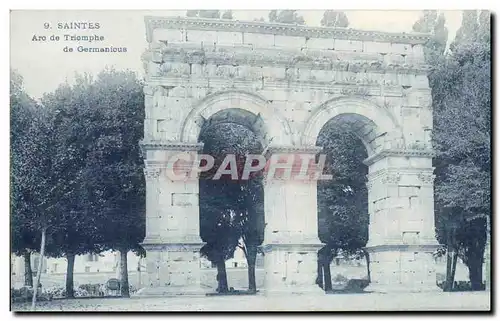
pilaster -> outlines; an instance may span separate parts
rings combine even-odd
[[[402,150],[398,151],[389,151],[385,150],[381,154],[373,156],[365,161],[369,168],[368,180],[367,184],[369,203],[368,208],[370,216],[369,239],[366,248],[370,255],[371,283],[367,291],[387,292],[402,291],[406,292],[437,291],[434,260],[432,255],[439,245],[435,237],[434,214],[432,152]]]
[[[191,294],[202,293],[200,282],[200,256],[199,251],[204,244],[199,235],[199,192],[198,179],[186,175],[184,179],[179,178],[191,169],[198,150],[202,148],[202,144],[195,144],[179,142],[155,141],[147,141],[141,143],[145,161],[146,193],[146,236],[142,244],[146,251],[147,277],[147,286],[137,294],[149,296],[173,294]]]
[[[315,278],[317,271],[317,251],[323,246],[318,237],[316,179],[298,180],[296,175],[300,172],[301,165],[296,162],[287,164],[283,170],[292,170],[291,177],[287,178],[279,175],[271,175],[266,177],[264,184],[266,226],[263,247],[265,253],[265,287],[264,292],[269,295],[283,293],[324,293],[315,283]],[[322,149],[315,147],[282,147],[271,147],[268,152],[268,159],[274,155],[279,155],[283,158],[293,157],[299,160],[303,159],[300,155],[309,155],[314,162],[314,156]],[[273,165],[272,161],[269,166]]]

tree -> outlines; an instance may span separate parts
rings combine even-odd
[[[431,33],[431,39],[424,45],[424,53],[427,63],[431,65],[437,64],[438,60],[442,58],[446,47],[448,36],[448,31],[445,25],[445,18],[443,13],[438,14],[436,10],[424,10],[422,16],[413,24],[413,32]],[[434,81],[430,76],[430,82]]]
[[[490,200],[491,161],[490,157],[491,149],[491,95],[490,44],[487,36],[478,31],[489,31],[489,26],[477,26],[477,13],[465,12],[458,38],[454,42],[450,52],[441,63],[435,66],[432,76],[435,80],[432,85],[434,105],[434,132],[433,139],[437,154],[435,161],[436,173],[435,191],[438,239],[459,255],[469,268],[472,289],[477,290],[481,288],[482,270],[477,267],[482,265],[483,254],[487,237],[485,219],[491,215]],[[447,226],[454,226],[453,232],[449,230]]]
[[[349,23],[347,16],[343,11],[330,10],[326,10],[324,13],[320,23],[321,23],[321,26],[330,27],[348,27]]]
[[[364,146],[354,133],[343,131],[334,125],[328,125],[323,128],[318,137],[317,145],[323,147],[323,152],[326,156],[327,167],[325,173],[333,175],[334,179],[326,181],[319,181],[317,191],[318,199],[319,239],[326,244],[318,253],[318,284],[323,284],[325,290],[331,290],[331,283],[330,264],[335,256],[341,251],[347,254],[353,254],[359,252],[368,240],[368,213],[367,192],[365,184],[366,167],[362,162],[367,156],[366,150]],[[321,281],[324,276],[325,282]]]
[[[218,10],[187,10],[186,16],[189,17],[207,18],[212,19],[219,19],[221,18],[221,12]],[[229,10],[223,13],[225,14],[222,17],[224,19],[232,19],[232,12],[233,11]]]
[[[89,75],[79,75],[74,86],[62,85],[53,93],[44,96],[43,103],[46,108],[56,112],[57,140],[53,145],[55,149],[53,156],[60,169],[60,174],[71,189],[60,205],[60,209],[54,217],[54,224],[47,238],[47,252],[53,257],[66,256],[68,263],[66,278],[66,297],[73,298],[73,270],[75,256],[87,253],[99,253],[106,249],[118,249],[121,253],[122,263],[125,267],[122,272],[122,296],[128,296],[128,276],[126,266],[126,254],[131,249],[143,252],[138,244],[144,237],[144,186],[139,144],[143,131],[142,123],[144,115],[142,86],[133,73],[105,70],[99,74],[95,82]]]
[[[240,196],[239,202],[242,206],[237,224],[240,229],[239,235],[241,235],[241,241],[238,245],[244,253],[247,261],[248,273],[248,278],[249,282],[248,287],[249,292],[257,292],[255,273],[257,254],[260,252],[259,247],[262,243],[264,239],[265,218],[264,209],[264,195],[262,177],[258,175],[245,182],[242,182],[242,192]]]
[[[101,111],[95,108],[96,97],[93,92],[88,92],[92,81],[90,75],[77,75],[75,86],[61,85],[55,92],[44,95],[42,102],[46,108],[57,111],[60,116],[58,120],[58,127],[61,134],[58,137],[58,151],[55,156],[61,164],[62,172],[67,180],[72,182],[73,188],[65,199],[65,203],[61,204],[61,210],[56,214],[57,226],[48,237],[47,253],[53,257],[65,256],[68,262],[66,277],[66,298],[74,298],[73,272],[75,256],[88,253],[98,253],[102,251],[100,235],[95,223],[99,220],[100,211],[91,207],[85,196],[85,188],[86,179],[83,175],[83,170],[89,155],[89,151],[99,129],[99,124],[96,120],[103,116]]]
[[[271,10],[268,17],[270,22],[275,22],[289,24],[293,24],[304,25],[305,21],[303,17],[298,15],[297,10]]]
[[[235,155],[240,177],[246,154],[257,153],[261,148],[254,134],[248,129],[240,125],[232,123],[213,125],[202,132],[200,138],[204,143],[204,153],[212,155],[216,160],[213,169],[200,175],[200,233],[203,240],[207,243],[200,252],[218,267],[218,292],[227,292],[227,279],[225,271],[225,261],[233,256],[236,246],[241,246],[247,258],[249,275],[249,290],[255,293],[255,261],[257,253],[257,248],[263,240],[263,194],[261,182],[258,178],[249,180],[233,180],[224,175],[218,180],[211,179],[227,155]],[[242,243],[238,244],[241,238]]]
[[[232,10],[228,10],[226,11],[222,14],[221,18],[224,19],[232,20],[233,18]]]
[[[457,30],[455,38],[451,46],[453,51],[453,47],[463,44],[469,44],[477,41],[477,33],[479,29],[478,12],[477,10],[464,10],[462,13],[462,20],[461,27]]]
[[[21,166],[15,166],[12,174],[13,180],[18,182],[23,188],[22,202],[16,208],[30,214],[25,223],[28,230],[37,232],[41,236],[39,249],[40,259],[34,289],[32,305],[34,311],[41,277],[41,265],[44,260],[46,239],[57,231],[59,227],[58,214],[62,212],[74,189],[74,180],[64,174],[67,160],[60,140],[63,134],[60,130],[61,115],[58,111],[39,106],[33,114],[31,125],[24,133],[25,137],[13,156]]]
[[[32,139],[29,135],[31,126],[35,118],[36,108],[36,102],[25,93],[23,86],[23,80],[20,74],[15,71],[11,71],[10,96],[11,113],[10,126],[10,148],[11,170],[12,173],[10,182],[11,192],[11,252],[24,257],[25,275],[25,280],[24,285],[33,287],[33,278],[31,264],[31,252],[36,250],[37,246],[40,242],[35,231],[30,228],[31,207],[27,206],[26,193],[30,187],[27,180],[23,176],[17,175],[23,172],[22,166],[26,165],[27,159],[23,158],[22,149],[25,145],[26,141]]]
[[[90,85],[86,96],[94,95],[92,108],[101,112],[101,118],[95,119],[96,125],[92,142],[85,166],[82,170],[82,188],[88,209],[101,213],[96,217],[95,230],[101,235],[98,239],[102,249],[118,250],[120,254],[121,292],[122,297],[129,297],[128,271],[127,264],[127,253],[132,250],[140,255],[144,255],[144,251],[140,245],[145,236],[145,184],[143,170],[143,161],[139,143],[143,136],[144,104],[144,98],[141,83],[133,72],[127,71],[117,71],[110,69],[102,72],[97,76],[97,80]]]

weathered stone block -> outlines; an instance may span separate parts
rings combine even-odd
[[[289,48],[299,49],[306,46],[306,39],[305,37],[283,36],[279,35],[275,35],[274,40],[274,46],[278,47]]]
[[[275,42],[275,36],[273,35],[268,34],[248,33],[243,33],[243,43],[246,44],[251,44],[256,48],[265,48],[270,46],[274,46]]]
[[[334,46],[335,50],[342,51],[354,51],[359,52],[363,51],[363,42],[361,41],[353,40],[335,39],[334,42]]]
[[[392,53],[393,54],[388,54],[384,56],[384,62],[389,65],[391,64],[402,65],[406,63],[406,57],[404,54]]]
[[[264,78],[273,79],[284,79],[286,75],[285,68],[283,67],[269,67],[265,66],[267,67],[262,67],[261,72],[262,70],[262,75]]]
[[[363,44],[363,50],[364,52],[375,53],[387,53],[391,52],[391,44],[387,42],[382,42],[364,41]]]
[[[307,48],[328,50],[328,49],[332,50],[334,47],[334,41],[333,39],[321,38],[311,38],[306,41],[306,46]]]
[[[216,40],[217,44],[234,44],[236,45],[243,44],[243,33],[239,32],[229,32],[217,31],[217,38]]]
[[[414,75],[414,77],[412,80],[412,84],[411,82],[412,87],[417,88],[422,88],[426,89],[429,88],[429,82],[427,76],[423,74],[419,75]]]
[[[172,206],[180,206],[184,207],[189,206],[196,206],[198,205],[199,199],[198,194],[194,193],[173,193],[172,196]]]
[[[181,30],[163,29],[154,29],[153,34],[153,41],[159,41],[176,42],[181,42],[185,41],[182,34]]]
[[[192,63],[191,66],[190,73],[192,77],[203,77],[205,76],[203,72],[203,65],[201,64]]]
[[[412,53],[413,50],[412,49],[410,44],[394,43],[392,43],[391,46],[391,52],[397,54],[407,54]]]
[[[330,82],[334,80],[332,73],[330,70],[322,70],[314,69],[310,71],[311,79],[311,80],[323,82]]]
[[[213,47],[213,46],[217,41],[217,32],[215,31],[192,30],[187,30],[186,33],[186,41],[189,42],[202,43],[208,47]]]
[[[412,46],[412,52],[415,57],[416,58],[420,58],[420,59],[424,58],[424,53],[423,46],[419,44],[416,44]]]

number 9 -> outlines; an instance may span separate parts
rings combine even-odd
[[[48,23],[44,23],[44,27],[45,29],[49,29],[50,28],[50,24]]]

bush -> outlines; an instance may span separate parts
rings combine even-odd
[[[348,282],[349,280],[348,278],[340,274],[338,274],[331,280],[335,283],[339,283],[344,284]]]
[[[455,281],[454,284],[453,289],[452,288],[451,292],[459,292],[472,291],[471,281]],[[444,290],[444,286],[445,282],[443,281],[441,282],[437,282],[437,286]],[[482,283],[481,290],[486,290],[485,283]]]
[[[34,292],[32,287],[24,286],[18,289],[12,288],[11,289],[11,301],[14,302],[27,302],[32,300],[33,296],[33,292]],[[48,301],[52,300],[52,295],[48,292],[42,289],[38,293],[37,301]]]
[[[88,295],[86,296],[93,296],[101,297],[105,295],[105,290],[103,284],[83,284],[79,286],[79,288],[81,291],[81,293],[85,293],[82,291],[85,291]]]
[[[366,279],[350,279],[347,283],[347,284],[344,290],[351,292],[357,292],[355,293],[361,292],[369,285],[369,281]]]
[[[60,287],[54,286],[55,287],[47,288],[44,292],[46,293],[53,298],[65,298],[66,296],[66,291],[64,287]]]

